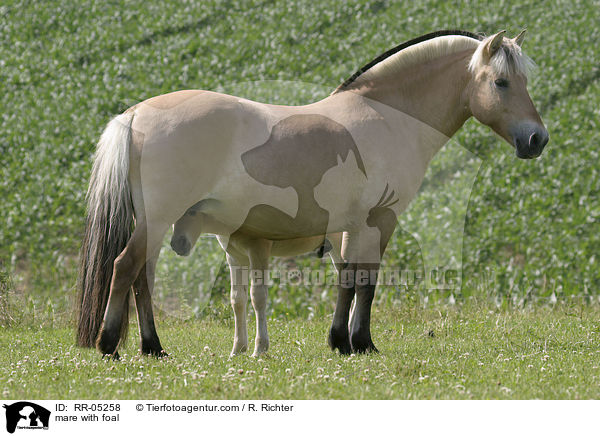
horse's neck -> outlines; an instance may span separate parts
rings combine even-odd
[[[375,78],[368,83],[360,84],[349,90],[365,97],[379,102],[418,120],[450,139],[471,115],[465,91],[470,79],[470,74],[467,70],[468,61],[472,55],[472,51],[464,51],[433,60],[421,65],[417,65],[407,68],[395,75],[379,79]],[[432,144],[430,152],[432,156],[443,146],[444,142]]]

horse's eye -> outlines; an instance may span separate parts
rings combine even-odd
[[[501,78],[497,79],[494,82],[497,87],[503,88],[507,88],[509,85],[509,84],[508,80]]]

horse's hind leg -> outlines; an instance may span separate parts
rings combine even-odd
[[[233,348],[230,354],[233,356],[247,351],[248,347],[247,312],[248,290],[248,282],[247,270],[243,269],[248,266],[248,260],[243,261],[241,256],[234,257],[227,253],[227,261],[230,269],[231,289],[231,303],[234,313],[235,328]]]
[[[124,311],[129,309],[126,306],[127,296],[135,279],[144,265],[146,260],[147,238],[147,225],[141,221],[136,227],[125,248],[114,262],[113,274],[111,282],[110,292],[102,326],[96,344],[99,351],[104,354],[114,355],[119,344],[121,336],[121,328]]]
[[[151,291],[153,287],[155,274],[155,268],[159,253],[148,260],[140,272],[133,285],[137,315],[141,341],[140,350],[143,354],[153,355],[158,357],[167,355],[163,349],[156,331],[152,306]]]
[[[255,346],[253,354],[255,357],[267,351],[269,346],[269,341],[267,329],[267,317],[266,313],[268,288],[267,283],[267,276],[269,264],[269,259],[272,242],[260,239],[252,241],[248,247],[248,254],[250,262],[250,281],[251,283],[250,294],[256,317],[256,331]]]

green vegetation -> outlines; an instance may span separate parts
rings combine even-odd
[[[600,95],[598,52],[600,9],[594,0],[501,3],[429,0],[415,3],[376,0],[308,2],[211,0],[200,2],[118,2],[9,0],[0,5],[0,93],[3,97],[0,123],[0,326],[2,350],[0,382],[9,397],[28,397],[24,370],[38,378],[36,392],[49,397],[166,397],[423,398],[589,398],[598,396],[597,333],[595,302],[599,297],[600,205],[599,143]],[[418,200],[403,217],[385,256],[385,268],[423,269],[423,246],[439,247],[453,266],[463,264],[463,289],[458,294],[389,287],[378,290],[374,332],[381,356],[334,357],[324,345],[326,327],[334,302],[334,288],[276,284],[269,292],[274,354],[260,362],[247,358],[226,360],[232,329],[228,298],[228,276],[214,239],[202,238],[191,257],[183,260],[165,249],[160,259],[155,300],[164,312],[160,332],[173,357],[166,363],[127,356],[126,364],[101,362],[95,352],[73,348],[72,325],[78,248],[83,232],[84,200],[95,143],[110,117],[151,96],[185,88],[218,90],[271,103],[304,104],[323,97],[367,61],[403,41],[437,29],[460,28],[489,34],[505,28],[513,36],[526,26],[530,30],[523,48],[539,65],[529,84],[530,92],[550,132],[550,143],[540,160],[520,162],[506,143],[471,119],[433,163]],[[277,261],[281,267],[310,268],[321,262],[308,256]],[[575,307],[573,312],[542,307],[550,301]],[[463,308],[469,300],[487,301],[480,310]],[[422,334],[432,328],[435,339]],[[215,355],[202,351],[207,344]],[[417,309],[426,303],[435,309]],[[457,301],[457,310],[447,303]]]
[[[9,335],[0,333],[0,348],[7,351],[0,355],[0,392],[4,398],[27,398],[35,391],[37,398],[88,399],[231,399],[254,398],[285,399],[554,399],[576,399],[597,398],[600,394],[600,370],[598,364],[600,337],[598,309],[563,306],[533,310],[498,310],[483,306],[467,306],[460,309],[388,309],[375,311],[374,334],[381,354],[343,357],[332,353],[326,345],[325,334],[329,319],[306,321],[295,318],[270,322],[272,351],[258,360],[247,355],[228,359],[232,338],[232,322],[211,319],[189,322],[163,322],[158,329],[172,356],[163,360],[138,356],[136,338],[130,338],[121,362],[102,360],[94,350],[82,350],[73,345],[73,331],[67,328],[14,328]]]
[[[11,288],[10,278],[6,272],[0,270],[0,326],[4,327],[11,324],[13,320],[11,316],[10,300],[10,296]]]

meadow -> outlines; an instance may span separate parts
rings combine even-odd
[[[29,397],[22,375],[35,372],[44,397],[134,398],[138,396],[197,398],[588,398],[598,397],[598,337],[600,178],[599,170],[600,62],[600,10],[596,1],[508,2],[493,6],[483,1],[467,2],[309,1],[103,2],[71,1],[32,2],[4,1],[0,7],[0,92],[3,98],[0,122],[0,337],[3,351],[0,384],[5,398]],[[77,257],[85,213],[85,196],[95,143],[108,120],[135,103],[158,94],[189,88],[216,90],[271,103],[304,104],[324,97],[358,68],[386,50],[410,38],[442,28],[456,28],[491,34],[505,28],[512,37],[525,27],[529,32],[523,48],[539,65],[529,81],[529,91],[550,133],[550,142],[540,160],[519,161],[510,146],[474,120],[470,119],[433,163],[417,200],[402,217],[384,260],[384,267],[419,270],[432,263],[458,268],[463,286],[450,291],[431,291],[420,286],[384,287],[376,294],[375,341],[382,353],[377,356],[337,357],[326,348],[325,336],[336,293],[332,287],[277,283],[269,292],[273,350],[261,362],[247,357],[228,361],[233,322],[228,303],[228,276],[214,239],[202,238],[190,258],[180,259],[166,248],[161,255],[156,294],[163,344],[173,355],[165,361],[139,358],[132,338],[122,363],[101,361],[94,351],[76,349],[73,338]],[[311,256],[276,261],[278,268],[323,268],[326,263]],[[105,392],[92,381],[113,380]]]
[[[0,345],[5,352],[0,357],[1,396],[5,398],[74,399],[531,399],[596,399],[600,394],[600,331],[597,321],[600,309],[580,306],[510,310],[470,304],[459,308],[377,308],[374,312],[373,334],[380,354],[342,356],[334,354],[327,348],[325,338],[330,318],[308,321],[297,317],[273,319],[270,323],[271,351],[257,359],[246,355],[229,358],[233,327],[231,320],[202,319],[184,322],[165,318],[159,325],[159,333],[170,357],[158,359],[139,356],[137,349],[137,334],[132,334],[118,362],[101,358],[95,350],[81,349],[74,345],[72,328],[62,325],[12,327],[9,334],[0,334]]]

